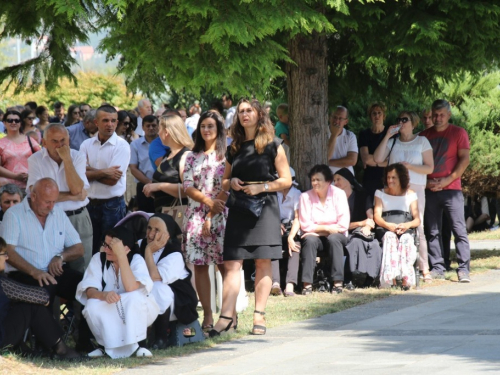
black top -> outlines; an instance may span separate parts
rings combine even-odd
[[[4,338],[4,329],[3,324],[9,310],[10,300],[15,301],[46,305],[49,301],[49,295],[47,291],[40,287],[28,286],[7,278],[2,274],[0,274],[0,349]]]
[[[251,215],[245,214],[230,208],[229,210],[225,233],[224,246],[234,247],[249,246],[281,246],[281,239],[279,207],[276,193],[262,193],[261,195],[267,197],[264,205],[261,216],[257,219]],[[245,182],[251,182],[272,181],[277,179],[275,164],[278,147],[284,140],[275,137],[265,148],[262,154],[258,154],[254,145],[254,140],[244,142],[235,156],[231,155],[229,146],[226,155],[226,160],[232,167],[231,178],[236,177]]]
[[[360,150],[362,146],[363,147],[368,147],[369,154],[373,155],[375,151],[385,136],[387,132],[388,128],[386,127],[382,132],[377,134],[373,133],[371,129],[367,129],[363,130],[359,133],[358,142],[358,146]],[[384,167],[377,167],[367,166],[365,170],[364,169],[363,183],[370,181],[375,182],[380,185],[380,189],[383,185],[382,183]]]
[[[362,191],[355,191],[354,189],[348,200],[349,207],[350,213],[350,222],[358,222],[367,219],[366,211],[374,206],[369,202],[371,201],[367,196],[366,192]]]
[[[164,182],[177,184],[181,183],[179,168],[180,161],[185,152],[189,152],[189,148],[183,147],[173,158],[169,159],[168,158],[171,152],[170,148],[155,172],[153,176],[153,182]],[[177,198],[170,195],[162,191],[154,192],[155,201],[154,202],[156,212],[161,211],[161,207],[169,207],[176,202]],[[187,204],[187,200],[184,198],[182,204]]]

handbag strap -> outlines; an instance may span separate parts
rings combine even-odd
[[[408,218],[412,218],[412,216],[410,212],[399,210],[389,210],[391,211],[386,211],[382,212],[382,218],[389,216],[398,215],[404,216]]]
[[[31,149],[32,154],[33,154],[37,151],[35,151],[31,141],[31,137],[27,136],[26,136],[30,147]]]
[[[386,159],[389,164],[389,162],[390,156],[395,145],[396,140],[396,136],[394,139],[393,137],[393,143],[390,149],[390,151]]]
[[[182,208],[183,205],[182,202],[181,191],[181,187],[180,189],[181,184],[179,182],[178,187],[178,196],[179,202]]]

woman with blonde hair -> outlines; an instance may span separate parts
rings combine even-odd
[[[274,137],[274,130],[267,114],[257,100],[241,99],[237,106],[236,117],[231,128],[233,141],[226,154],[226,161],[222,187],[226,191],[230,191],[227,205],[229,209],[224,240],[223,253],[225,276],[223,283],[223,301],[220,318],[209,333],[210,337],[217,336],[233,327],[236,323],[235,309],[237,297],[240,287],[240,270],[245,259],[254,259],[256,268],[255,285],[255,307],[252,333],[258,335],[266,334],[265,317],[265,309],[272,284],[272,274],[271,259],[282,259],[282,246],[279,205],[276,192],[292,186],[291,175],[281,139]]]
[[[162,208],[171,206],[179,197],[179,191],[182,198],[186,197],[181,185],[183,181],[184,166],[187,153],[193,148],[193,142],[187,131],[183,121],[178,115],[169,115],[160,117],[160,122],[159,137],[163,145],[170,148],[155,172],[153,176],[153,182],[145,185],[143,191],[147,197],[154,197],[155,212],[161,212]],[[183,200],[183,204],[187,204],[187,200]]]

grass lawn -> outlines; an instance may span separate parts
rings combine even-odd
[[[201,349],[207,349],[221,342],[248,335],[252,327],[253,309],[253,294],[249,294],[250,304],[246,311],[239,315],[239,327],[238,332],[215,339],[185,346],[181,348],[172,348],[154,352],[154,357],[149,359],[142,359],[130,358],[121,360],[97,359],[77,364],[51,361],[47,359],[24,359],[11,354],[0,355],[0,374],[37,374],[41,375],[52,374],[84,374],[107,375],[124,369],[154,362],[170,357],[177,357],[187,355]],[[357,290],[353,292],[345,292],[340,295],[332,295],[324,293],[315,293],[307,297],[298,296],[293,298],[275,297],[270,297],[267,308],[267,327],[275,327],[343,310],[393,295],[401,294],[405,292],[371,288]],[[472,275],[500,268],[500,250],[493,251],[472,251],[471,271]],[[430,288],[451,281],[457,281],[456,272],[447,272],[446,276],[447,280],[435,281],[429,284],[421,284],[423,288]],[[452,253],[453,262],[451,267],[456,266],[455,253]]]
[[[469,240],[499,240],[500,238],[500,228],[493,230],[488,230],[480,232],[469,233],[468,236]]]

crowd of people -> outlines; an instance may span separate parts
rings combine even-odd
[[[327,291],[336,294],[359,287],[378,286],[410,290],[420,276],[426,282],[442,278],[449,267],[449,241],[453,231],[457,252],[459,282],[469,283],[470,250],[467,233],[472,226],[492,219],[474,209],[464,216],[464,199],[461,189],[461,176],[469,164],[469,139],[465,130],[450,123],[451,109],[447,100],[437,100],[421,113],[426,130],[415,133],[421,117],[413,111],[401,111],[394,125],[385,125],[386,107],[376,102],[367,109],[373,126],[357,135],[347,129],[350,111],[344,106],[335,107],[329,118],[329,138],[324,162],[310,167],[311,190],[300,192],[289,157],[292,146],[287,104],[277,106],[277,125],[271,123],[268,104],[245,98],[235,104],[227,93],[204,113],[197,101],[188,110],[163,107],[154,112],[150,100],[142,99],[135,110],[118,110],[107,102],[94,110],[87,104],[71,105],[66,114],[64,103],[54,103],[54,117],[49,117],[48,108],[31,103],[7,109],[0,123],[4,130],[0,143],[0,200],[1,210],[0,275],[0,347],[20,348],[28,327],[41,343],[59,358],[77,358],[82,351],[93,357],[152,356],[150,349],[164,349],[168,344],[168,323],[175,320],[188,325],[199,318],[196,309],[199,300],[203,311],[202,328],[210,338],[238,328],[236,305],[245,260],[254,260],[255,305],[252,334],[266,334],[265,310],[269,295],[312,295],[320,274]],[[77,309],[82,306],[75,351],[66,346],[51,310],[56,295]],[[216,265],[223,278],[221,315],[213,321],[209,265]],[[142,234],[140,227],[127,225],[127,214],[135,210],[146,213],[147,225]],[[354,176],[359,154],[363,167],[362,185]],[[422,274],[414,273],[416,260]],[[125,196],[132,191],[133,199],[126,201]]]

